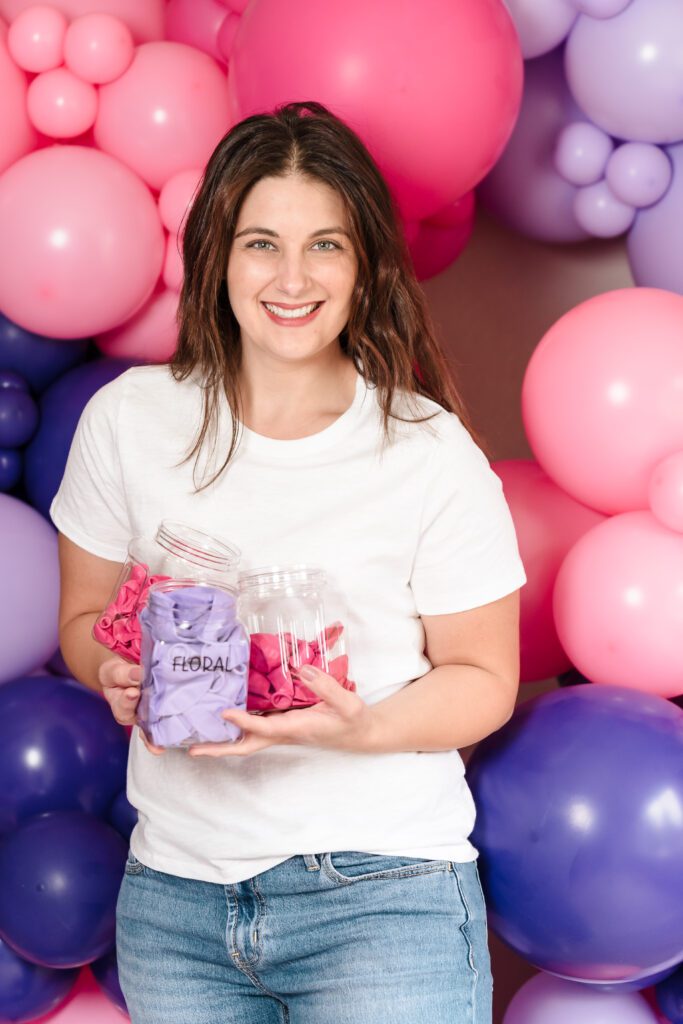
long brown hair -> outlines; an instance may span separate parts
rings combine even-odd
[[[248,192],[262,178],[296,173],[331,186],[343,200],[359,265],[349,320],[339,339],[342,348],[368,383],[375,384],[383,415],[384,431],[388,434],[395,390],[425,396],[459,416],[471,431],[469,420],[436,337],[423,294],[415,278],[400,224],[386,183],[365,146],[349,127],[317,102],[290,103],[269,114],[250,116],[231,129],[212,154],[185,225],[183,243],[184,277],[178,312],[179,344],[170,365],[174,378],[182,381],[197,372],[203,387],[203,419],[194,445],[184,461],[198,455],[209,435],[215,436],[220,406],[225,395],[232,413],[232,442],[223,464],[199,490],[215,480],[228,465],[239,443],[241,405],[238,380],[241,357],[240,330],[227,296],[226,270],[240,208]]]

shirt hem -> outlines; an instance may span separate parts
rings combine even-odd
[[[59,508],[53,504],[50,509],[50,518],[59,532],[88,552],[109,561],[125,562],[127,555],[127,548],[122,554],[120,549],[116,549],[92,540],[71,524],[63,515]]]

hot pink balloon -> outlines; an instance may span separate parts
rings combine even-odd
[[[181,228],[203,174],[203,169],[195,168],[178,173],[168,180],[161,190],[159,198],[159,211],[162,222],[168,231],[174,234],[180,233]]]
[[[667,457],[657,464],[650,478],[648,490],[648,498],[651,511],[662,524],[673,530],[683,532],[683,450]]]
[[[126,23],[132,32],[136,43],[140,43],[163,38],[164,32],[164,18],[165,0],[51,0],[50,6],[59,10],[71,20],[83,15],[94,13],[104,13],[116,16]],[[10,21],[23,11],[36,5],[34,0],[0,0],[0,14]]]
[[[512,131],[521,100],[522,58],[513,22],[500,0],[415,0],[398,4],[393,0],[347,0],[343,3],[321,3],[317,0],[252,0],[238,29],[230,61],[229,87],[232,120],[270,109],[285,101],[314,99],[326,105],[358,132],[386,174],[406,219],[424,219],[474,187],[495,163]]]
[[[409,246],[414,268],[418,280],[426,280],[443,271],[457,259],[467,245],[473,230],[475,209],[474,192],[468,192],[465,197],[429,219],[420,223],[415,237],[410,240]]]
[[[132,34],[128,26],[120,19],[108,14],[95,13],[75,19],[67,30],[64,45],[65,63],[71,71],[85,81],[94,84],[105,84],[117,78],[129,67],[134,55],[134,44]]]
[[[225,75],[208,55],[183,44],[172,42],[155,42],[138,47],[131,65],[119,79],[101,87],[99,110],[95,126],[95,138],[98,146],[126,164],[155,189],[160,189],[172,176],[185,169],[204,166],[214,148],[229,126]]]
[[[130,1023],[130,1018],[114,1005],[99,988],[88,970],[83,970],[80,975],[72,992],[68,998],[57,1010],[45,1017],[41,1017],[39,1024],[123,1024]]]
[[[87,336],[111,328],[131,316],[151,293],[163,265],[164,239],[156,205],[147,188],[132,172],[107,154],[80,146],[55,146],[34,152],[16,163],[0,178],[0,309],[12,320],[31,331],[51,337],[71,338]]]
[[[61,12],[54,7],[45,5],[33,5],[17,16],[9,27],[7,42],[10,53],[18,66],[29,72],[40,72],[58,67],[63,61],[63,43],[68,21]]]
[[[608,513],[647,508],[650,474],[664,456],[683,448],[683,296],[655,289],[633,288],[604,293],[579,304],[550,328],[535,350],[528,365],[522,391],[522,412],[529,442],[540,465],[559,486],[584,504]]]
[[[222,23],[217,36],[217,46],[224,61],[228,62],[231,57],[233,48],[240,22],[240,16],[230,11]]]
[[[173,354],[177,345],[177,331],[176,316],[178,301],[177,291],[166,289],[156,291],[144,306],[129,320],[112,330],[99,335],[95,340],[99,348],[105,355],[115,358],[124,358],[143,359],[150,362],[159,363],[168,361]]]
[[[224,6],[225,6],[231,11],[239,15],[243,14],[251,0],[222,0]]]
[[[683,694],[683,547],[683,536],[665,527],[647,510],[616,515],[590,530],[574,545],[561,566],[554,590],[554,615],[559,638],[571,661],[581,673],[597,684],[620,685],[668,698]]]
[[[530,460],[504,460],[494,463],[493,468],[502,481],[505,495],[512,513],[522,558],[527,575],[527,584],[521,591],[521,677],[523,682],[533,682],[557,675],[571,668],[571,663],[560,643],[554,624],[552,601],[554,584],[563,559],[581,536],[604,519],[601,514],[577,502],[554,484],[537,463]]]
[[[34,129],[29,120],[26,107],[27,77],[16,65],[10,55],[4,41],[0,39],[0,123],[2,127],[0,134],[0,173],[33,148],[37,142],[37,137]]]
[[[97,92],[93,86],[79,78],[66,68],[61,67],[40,74],[30,84],[27,96],[29,117],[37,130],[48,136],[61,139],[74,138],[88,130],[94,123],[97,111]]]
[[[170,40],[187,44],[205,52],[219,60],[225,60],[218,44],[218,33],[229,12],[218,0],[168,0],[166,11],[166,37]]]

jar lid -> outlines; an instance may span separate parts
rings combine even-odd
[[[240,591],[252,591],[269,590],[297,592],[307,589],[320,589],[326,585],[327,579],[325,571],[318,567],[304,564],[296,564],[283,566],[277,565],[267,566],[241,572],[238,578]]]
[[[213,571],[219,572],[234,568],[240,560],[241,553],[238,548],[178,521],[162,520],[157,530],[156,542],[170,553],[192,564],[204,567]]]

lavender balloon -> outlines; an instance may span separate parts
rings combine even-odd
[[[504,0],[514,22],[519,36],[522,51],[524,58],[535,58],[552,50],[564,40],[577,16],[577,11],[570,0]]]
[[[623,12],[632,0],[573,0],[574,5],[577,10],[594,18],[611,18]]]
[[[576,186],[585,186],[595,183],[603,177],[607,163],[614,147],[611,137],[589,122],[577,122],[567,126],[559,135],[555,152],[555,167],[565,180]]]
[[[683,144],[667,148],[666,152],[673,166],[673,177],[668,190],[663,198],[653,206],[639,211],[628,237],[628,255],[633,276],[637,285],[655,287],[683,294],[683,232],[680,227],[683,223]]]
[[[538,974],[525,983],[512,999],[504,1018],[503,1024],[579,1024],[583,1022],[594,1024],[657,1024],[658,1017],[641,995],[628,993],[607,994],[594,990],[590,987],[543,974]]]
[[[577,221],[585,230],[597,237],[606,238],[615,237],[622,234],[630,228],[635,216],[635,208],[620,201],[611,191],[607,182],[603,180],[579,190],[575,199],[574,210]]]
[[[623,12],[613,17],[601,19],[581,15],[571,30],[565,52],[567,79],[575,100],[588,118],[611,135],[625,140],[658,143],[673,143],[683,139],[683,6],[679,0],[633,0]]]
[[[482,205],[501,221],[524,235],[546,242],[571,242],[585,239],[589,235],[577,222],[572,209],[577,190],[560,176],[554,166],[554,151],[558,134],[568,123],[581,120],[582,116],[566,87],[561,53],[554,52],[526,63],[524,93],[519,117],[511,138],[502,156],[477,190]]]
[[[659,201],[665,194],[670,184],[672,176],[672,166],[669,158],[661,147],[646,143],[631,142],[620,146],[612,155],[606,167],[606,179],[612,193],[622,202],[639,208],[649,206]]]

